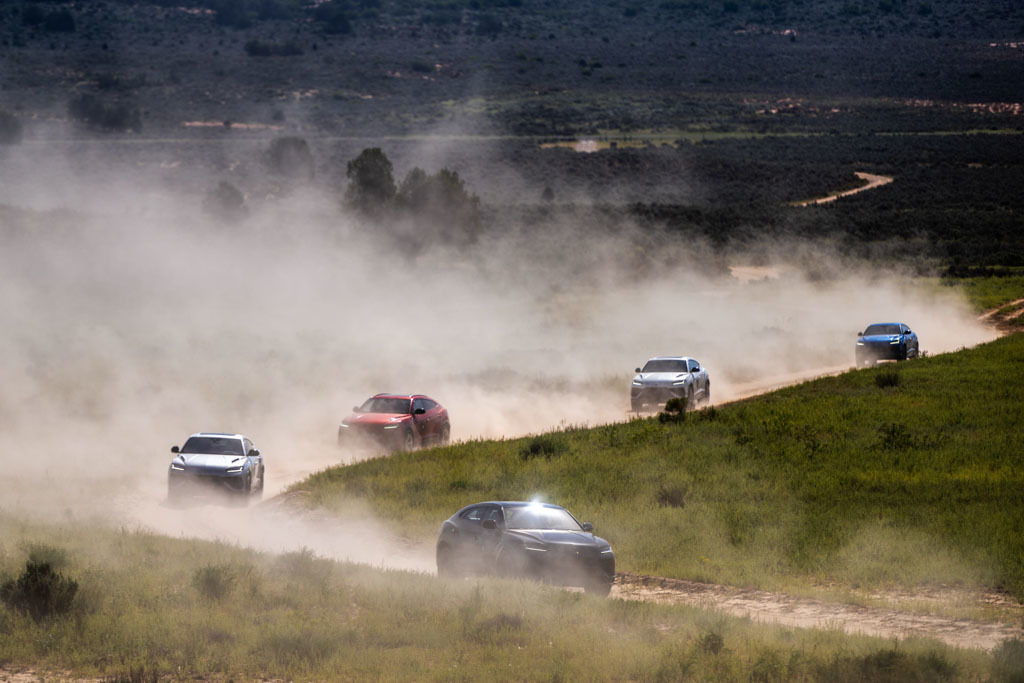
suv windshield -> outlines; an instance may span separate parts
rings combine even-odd
[[[241,439],[236,438],[223,437],[190,437],[179,452],[186,454],[244,455]]]
[[[506,529],[540,529],[581,531],[582,527],[568,511],[558,508],[553,508],[536,505],[521,507],[511,507],[503,508],[505,519]]]
[[[900,335],[900,324],[875,324],[869,326],[864,332],[863,336],[882,335]]]
[[[357,412],[366,413],[379,413],[406,414],[410,413],[411,400],[407,398],[388,398],[374,397],[369,399],[359,408]]]
[[[642,373],[671,372],[683,373],[687,372],[687,364],[685,360],[650,360],[643,366]]]

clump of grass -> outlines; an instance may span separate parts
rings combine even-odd
[[[662,485],[656,493],[656,499],[659,505],[676,508],[683,508],[685,505],[685,499],[687,492],[686,487],[674,486],[670,487]]]
[[[879,437],[878,446],[884,450],[890,451],[895,450],[904,450],[912,448],[916,445],[916,440],[910,432],[906,425],[902,423],[890,423],[880,427],[878,431]]]
[[[203,598],[219,601],[227,597],[232,591],[236,576],[235,571],[228,565],[206,565],[196,570],[193,575],[192,584]]]
[[[900,385],[901,378],[899,370],[893,369],[887,369],[879,372],[875,375],[874,380],[877,387],[882,389],[892,387],[896,387]]]
[[[699,645],[702,651],[710,654],[717,655],[724,649],[724,638],[719,632],[711,631],[702,635],[699,641]]]
[[[532,438],[524,445],[520,451],[520,458],[525,461],[537,458],[551,459],[559,456],[566,452],[568,448],[564,440],[559,438],[553,434],[542,434]]]
[[[30,560],[26,564],[26,568],[17,580],[9,580],[0,587],[0,601],[12,608],[28,614],[37,621],[69,612],[78,588],[78,583],[58,573],[46,562],[34,562]]]

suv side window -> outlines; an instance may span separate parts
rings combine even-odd
[[[412,411],[414,415],[417,410],[422,409],[426,410],[427,408],[424,403],[424,399],[414,399],[412,405]]]
[[[253,443],[247,438],[243,438],[243,449],[245,454],[248,456],[253,449]]]
[[[698,362],[690,358],[689,363],[689,368],[690,372],[696,372],[700,370],[700,367]]]
[[[461,517],[466,520],[477,524],[481,523],[487,508],[485,507],[474,507],[462,513]]]

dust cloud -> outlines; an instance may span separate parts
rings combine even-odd
[[[157,160],[136,162],[120,147],[113,163],[92,148],[67,157],[27,144],[6,152],[0,163],[0,506],[57,518],[91,516],[168,533],[220,538],[280,551],[305,546],[336,557],[419,569],[430,563],[395,540],[346,543],[347,531],[244,510],[174,510],[163,505],[169,449],[195,431],[244,432],[266,456],[268,497],[313,472],[354,458],[335,445],[337,425],[356,403],[380,391],[427,393],[450,409],[453,440],[520,436],[570,425],[591,425],[627,419],[629,381],[634,367],[657,354],[691,354],[709,369],[715,402],[853,365],[854,335],[871,321],[906,321],[930,355],[950,351],[995,337],[956,297],[862,263],[849,263],[823,248],[810,261],[833,264],[826,279],[788,261],[785,244],[729,256],[734,265],[762,264],[769,250],[777,268],[735,278],[726,267],[709,268],[709,250],[698,248],[656,266],[637,268],[630,226],[595,237],[584,224],[552,226],[541,234],[502,232],[463,250],[432,248],[410,259],[379,234],[379,226],[363,226],[340,211],[338,190],[323,186],[276,193],[252,171],[238,170],[232,179],[247,188],[249,216],[233,225],[213,221],[201,208],[202,193],[224,175]]]

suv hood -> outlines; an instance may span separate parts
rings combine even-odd
[[[609,545],[605,540],[595,536],[591,533],[580,531],[555,530],[519,529],[506,529],[506,533],[518,537],[543,543],[547,545],[598,546]]]
[[[247,462],[246,456],[236,455],[204,454],[179,454],[174,458],[173,462],[185,465],[190,469],[224,470],[230,468],[242,466]]]
[[[354,424],[368,424],[381,425],[396,424],[404,421],[412,417],[408,414],[396,413],[353,413],[343,420],[343,424],[351,425]]]
[[[654,384],[668,384],[685,379],[690,374],[686,372],[656,372],[654,373],[639,373],[634,376],[634,380]]]

